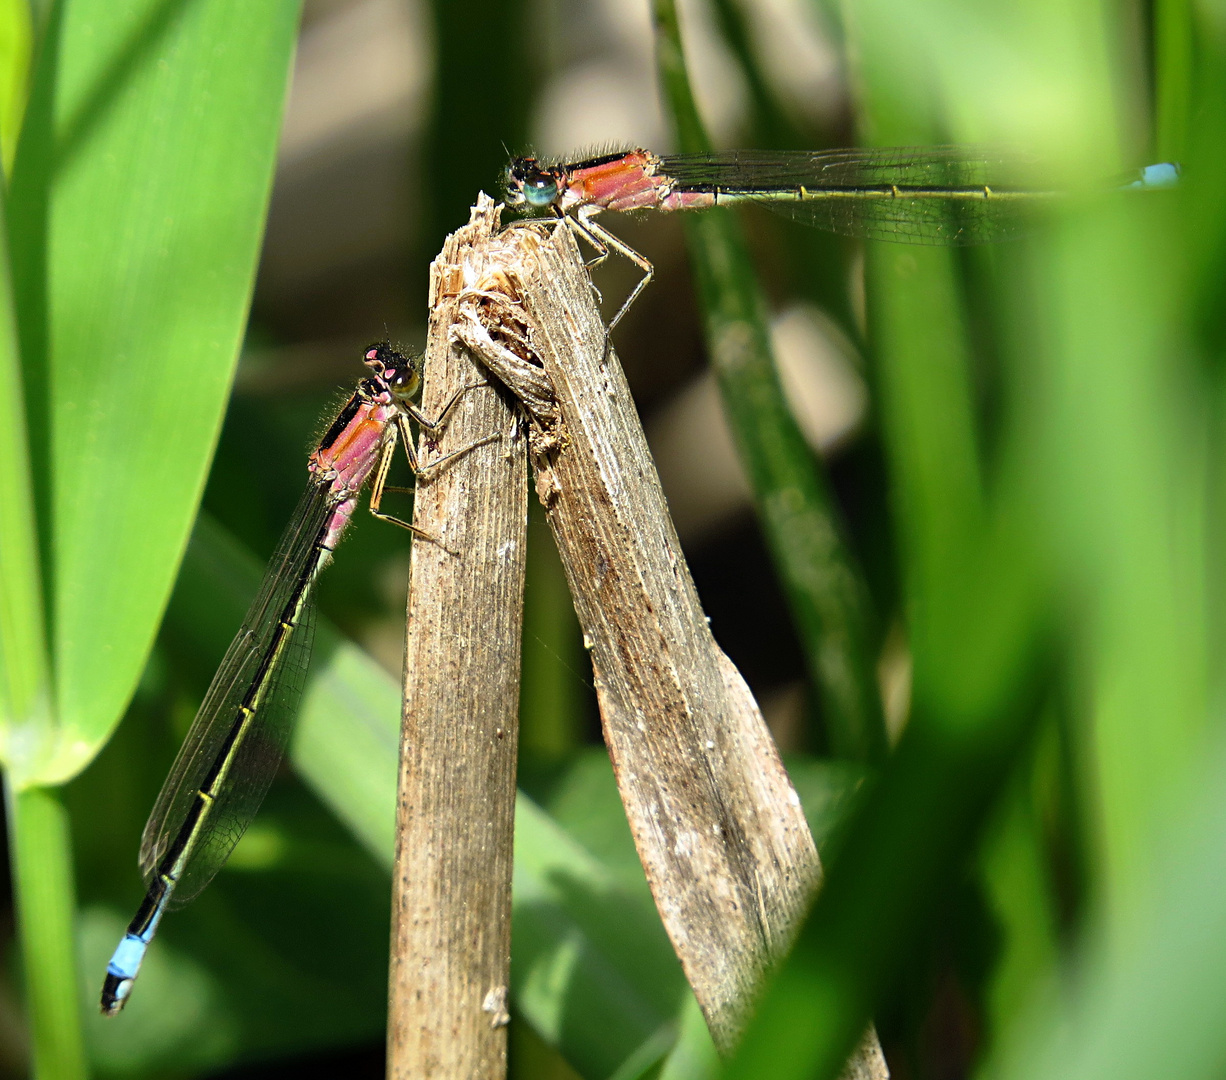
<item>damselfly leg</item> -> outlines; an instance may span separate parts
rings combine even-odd
[[[607,257],[610,249],[615,250],[643,270],[643,276],[607,325],[608,334],[612,332],[638,297],[654,277],[654,266],[647,258],[604,227],[594,219],[594,212],[585,212],[586,208],[581,208],[576,214],[563,217],[574,231],[585,239],[598,253],[598,257],[588,264],[589,269],[603,262]]]
[[[391,467],[397,442],[402,445],[415,481],[429,482],[447,464],[479,447],[500,439],[500,435],[492,434],[441,456],[426,464],[422,464],[415,446],[409,420],[413,421],[431,438],[441,435],[452,409],[464,395],[472,390],[488,386],[489,382],[479,382],[460,387],[451,396],[436,419],[432,420],[424,415],[418,407],[409,402],[402,403],[403,413],[395,417],[396,429],[388,438],[374,472],[368,506],[370,513],[379,520],[399,526],[428,541],[438,543],[438,538],[402,519],[380,511],[384,493],[412,494],[415,488],[387,485],[386,480]]]

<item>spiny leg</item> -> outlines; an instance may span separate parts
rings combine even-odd
[[[407,419],[402,415],[397,417],[397,424],[407,459],[416,479],[428,481],[434,477],[443,466],[478,447],[500,439],[502,435],[495,433],[474,441],[465,446],[449,452],[426,464],[422,464],[413,443]],[[409,490],[383,486],[382,490],[401,491]]]
[[[411,494],[414,489],[388,485],[386,480],[392,461],[397,440],[403,444],[407,459],[416,479],[428,480],[437,473],[440,468],[477,447],[499,440],[502,436],[496,433],[475,441],[466,446],[450,452],[426,465],[422,465],[414,446],[407,418],[399,414],[396,419],[399,440],[395,433],[388,439],[383,449],[374,475],[368,507],[374,517],[399,526],[428,541],[441,544],[438,538],[404,520],[381,511],[382,497],[387,492]],[[459,391],[448,405],[448,409],[459,394],[473,387],[466,387]]]
[[[597,253],[595,258],[585,261],[585,269],[591,270],[600,265],[609,257],[609,247],[591,227],[591,215],[583,213],[583,207],[574,216],[563,214],[559,211],[561,218],[576,234],[584,239]]]
[[[604,253],[596,262],[600,261],[607,256],[609,247],[614,249],[640,267],[645,274],[607,325],[610,334],[634,302],[654,277],[654,266],[649,260],[601,225],[590,215],[586,215],[581,212],[574,217],[569,219],[572,223],[572,228],[581,235],[594,247]]]
[[[596,258],[584,261],[585,268],[589,273],[589,285],[596,298],[598,306],[603,305],[603,294],[591,276],[591,270],[600,265],[608,258],[609,248],[587,225],[586,216],[582,221],[576,216],[566,215],[559,211],[559,222],[565,222],[574,234],[582,239],[597,252]]]
[[[385,443],[373,478],[368,507],[372,515],[379,519],[401,527],[426,540],[438,543],[437,538],[423,530],[392,515],[382,513],[380,507],[385,491],[406,491],[410,489],[391,488],[386,485],[386,478],[391,465],[397,440],[394,430]],[[409,440],[410,433],[402,417],[397,416],[397,425],[400,429],[400,438],[404,441],[411,465],[416,473],[416,455]]]
[[[452,394],[436,419],[432,420],[426,416],[418,407],[411,402],[405,401],[400,402],[403,408],[412,418],[429,436],[433,437],[440,434],[452,409],[463,395],[472,390],[490,385],[487,381],[469,384],[458,389]],[[406,441],[406,446],[412,445]]]

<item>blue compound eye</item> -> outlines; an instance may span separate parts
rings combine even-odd
[[[524,198],[532,207],[546,207],[554,203],[558,195],[558,186],[556,180],[548,174],[541,173],[525,179],[523,186]]]
[[[508,204],[514,206],[526,203],[533,208],[542,208],[552,206],[559,197],[559,178],[557,170],[543,165],[535,157],[521,157],[515,159],[508,165],[505,176],[505,185]]]

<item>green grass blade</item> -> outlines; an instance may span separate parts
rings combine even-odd
[[[911,635],[927,633],[925,616],[933,610],[926,600],[940,597],[943,585],[957,574],[981,533],[984,511],[970,373],[959,285],[949,251],[935,248],[913,248],[892,244],[872,244],[866,254],[866,287],[868,291],[869,334],[878,374],[885,439],[892,476],[896,526],[913,609]]]
[[[762,42],[751,23],[752,6],[743,0],[716,0],[711,6],[720,26],[722,36],[745,79],[751,113],[743,138],[751,139],[752,147],[767,150],[795,150],[814,151],[830,147],[839,137],[824,124],[803,123],[783,101],[775,85],[778,73],[772,73],[762,51]],[[816,229],[796,228],[789,224],[773,230],[783,251],[788,288],[796,295],[811,300],[837,321],[850,340],[859,342],[863,328],[853,309],[850,267],[851,246],[847,239]]]
[[[529,504],[529,536],[524,607],[524,623],[520,696],[520,769],[561,761],[574,752],[582,741],[581,719],[584,711],[583,681],[576,673],[585,667],[581,634],[557,548],[547,531],[540,503],[534,499]]]
[[[995,1036],[1008,1029],[1012,1018],[1022,1013],[1036,987],[1059,966],[1059,911],[1056,883],[1047,864],[1041,814],[1044,807],[1036,806],[1034,770],[1025,770],[1004,805],[1000,821],[986,839],[982,856],[984,884],[1002,933],[1001,954],[994,970],[985,1006],[989,1031]]]
[[[1084,614],[1084,692],[1089,696],[1080,734],[1094,750],[1085,756],[1080,781],[1093,794],[1099,899],[1110,908],[1128,907],[1130,894],[1150,869],[1170,801],[1180,799],[1188,768],[1202,754],[1213,665],[1208,654],[1205,571],[1213,560],[1206,536],[1207,419],[1189,354],[1169,329],[1187,324],[1180,268],[1169,240],[1172,222],[1130,207],[1085,214],[1061,233],[1040,268],[1048,333],[1043,335],[1048,361],[1042,432],[1048,474],[1050,523],[1064,553],[1065,571],[1089,597]]]
[[[896,525],[908,594],[911,635],[927,634],[926,616],[939,609],[945,581],[958,578],[958,570],[981,537],[985,508],[963,294],[952,250],[887,243],[868,243],[864,254],[869,336],[881,403],[883,437],[889,457]],[[859,4],[848,13],[847,30],[858,51],[862,88],[862,122],[881,145],[917,145],[934,142],[934,127],[912,95],[898,94],[888,47],[865,36],[872,26],[873,4]]]
[[[77,0],[54,8],[45,35],[14,171],[11,207],[13,264],[40,526],[58,727],[8,763],[19,783],[63,781],[90,760],[123,712],[148,653],[197,504],[223,409],[249,303],[298,13],[296,0],[252,4],[237,0]]]
[[[983,680],[960,700],[949,700],[919,684],[908,729],[877,784],[851,819],[827,868],[826,882],[793,951],[765,995],[726,1076],[731,1080],[769,1075],[774,1080],[803,1080],[837,1075],[883,992],[930,923],[952,882],[957,881],[984,819],[1024,744],[1036,706],[1025,690],[1032,681],[1033,642],[1018,638],[1018,628],[1034,623],[1024,594],[993,595],[991,580],[1005,563],[992,559],[978,590],[981,609],[972,613],[983,640],[966,640],[958,651]]]
[[[658,1080],[716,1080],[720,1074],[720,1060],[697,1001],[691,997],[687,1001],[683,1010],[676,1044],[661,1068]]]
[[[648,897],[620,886],[616,877],[531,800],[521,794],[517,807],[514,887],[512,986],[514,1002],[545,1040],[556,1047],[586,1077],[613,1077],[637,1057],[651,1065],[671,1045],[685,981]]]
[[[911,719],[896,753],[850,823],[828,867],[827,882],[793,951],[764,1000],[727,1075],[739,1079],[768,1074],[776,1078],[835,1077],[866,1022],[901,974],[904,958],[923,948],[952,884],[964,874],[985,819],[1027,750],[1045,680],[1044,607],[1049,595],[1046,567],[1033,534],[1041,504],[1034,485],[1032,447],[1020,435],[1026,428],[1007,412],[990,483],[981,459],[961,274],[949,252],[872,244],[866,258],[871,342],[879,370],[884,438],[889,454],[907,589],[906,607],[915,666]],[[924,91],[936,83],[914,48],[967,16],[955,4],[899,20],[899,6],[865,0],[849,7],[848,28],[860,60],[869,129],[877,142],[909,144],[934,141],[935,126],[925,112]]]
[[[1193,99],[1192,88],[1195,75],[1195,21],[1193,5],[1189,0],[1160,0],[1154,5],[1153,28],[1155,42],[1156,156],[1159,161],[1184,161],[1188,150],[1189,111]]]
[[[513,154],[524,152],[528,131],[529,105],[544,66],[533,52],[541,36],[532,32],[534,12],[527,0],[507,0],[470,7],[447,0],[431,0],[426,7],[432,19],[435,83],[420,160],[421,171],[417,210],[421,215],[420,263],[421,287],[426,283],[425,269],[448,234],[468,220],[470,204],[480,189],[497,198],[508,158],[504,143]]]
[[[0,157],[5,175],[10,173],[14,157],[28,90],[28,81],[33,41],[32,13],[29,0],[0,0]]]
[[[754,490],[759,515],[799,633],[811,676],[823,702],[823,715],[832,748],[841,756],[864,761],[880,760],[886,749],[885,729],[875,681],[875,640],[866,589],[841,538],[841,526],[828,487],[784,399],[769,341],[764,300],[756,282],[739,225],[728,212],[712,211],[685,217],[686,236],[698,284],[709,350],[738,449]],[[656,0],[657,56],[666,102],[684,152],[710,149],[688,84],[676,11],[671,0]]]
[[[1176,1076],[1186,1080],[1212,1080],[1220,1075],[1226,1040],[1221,1018],[1226,1000],[1226,855],[1220,838],[1226,833],[1226,753],[1218,733],[1196,778],[1189,781],[1177,826],[1166,832],[1156,858],[1135,891],[1138,896],[1121,934],[1097,933],[1075,979],[1052,985],[1035,1007],[1023,1013],[1012,1037],[980,1074],[1002,1080],[1145,1080],[1157,1076]]]

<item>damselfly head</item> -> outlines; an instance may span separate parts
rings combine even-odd
[[[386,341],[369,346],[364,355],[364,362],[387,386],[390,392],[397,398],[406,399],[414,397],[420,388],[422,369],[422,359],[416,356],[407,356],[395,350]]]
[[[557,200],[559,193],[559,180],[557,170],[543,165],[535,157],[520,157],[512,160],[505,173],[506,202],[512,206],[528,205],[533,208],[542,208],[550,206]]]

